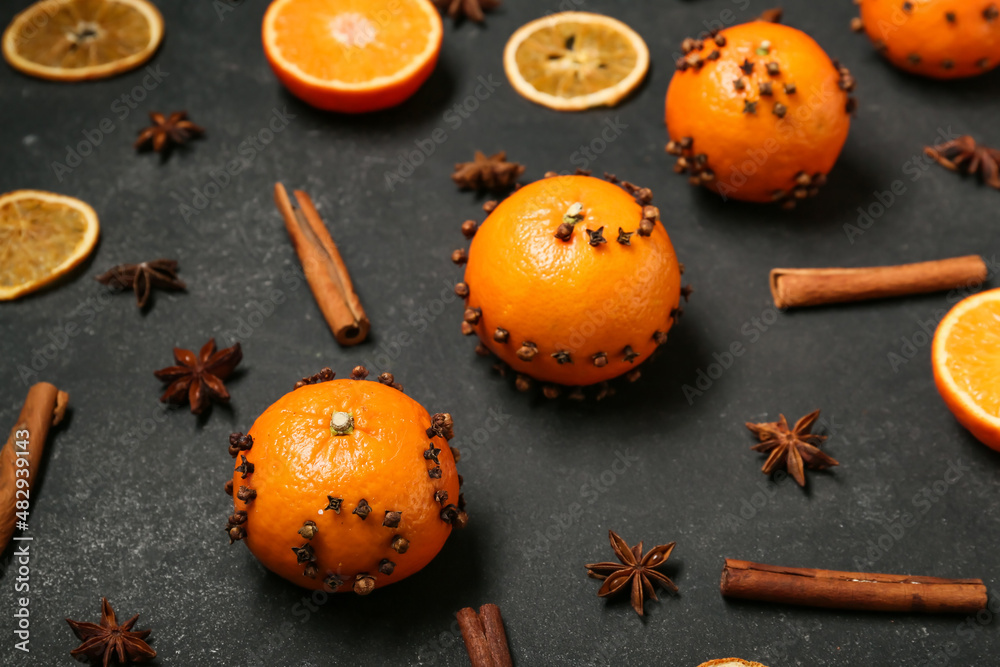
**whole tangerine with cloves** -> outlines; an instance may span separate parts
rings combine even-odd
[[[382,373],[376,382],[366,380],[369,371],[359,365],[348,379],[335,380],[330,368],[298,382],[295,388],[261,413],[247,434],[233,433],[228,451],[237,464],[225,491],[233,498],[234,512],[225,527],[231,543],[242,540],[265,567],[297,585],[316,590],[365,594],[418,572],[437,555],[454,528],[468,523],[455,464],[459,453],[447,444],[453,436],[453,419],[447,413],[430,414],[416,401],[405,395],[390,373]]]
[[[638,368],[667,338],[667,334],[681,313],[681,265],[649,191],[610,176],[611,182],[580,173],[572,176],[549,173],[545,178],[522,187],[496,206],[481,225],[467,220],[462,231],[472,239],[470,250],[458,249],[452,260],[466,265],[464,281],[456,285],[456,293],[466,299],[462,333],[479,336],[478,354],[498,356],[503,370],[510,366],[517,374],[516,386],[524,392],[530,389],[534,380],[542,381],[545,395],[553,399],[561,393],[560,386],[571,386],[570,398],[584,398],[583,387],[600,384],[597,399],[608,394],[607,381],[626,374],[631,381],[640,377]]]
[[[849,96],[856,83],[848,70],[835,61],[809,36],[798,29],[761,19],[718,31],[704,39],[686,39],[666,97],[666,122],[670,139],[666,151],[677,157],[675,172],[687,174],[692,184],[704,186],[728,198],[756,202],[777,202],[790,209],[797,201],[817,194],[839,156],[848,135],[855,100]]]
[[[852,21],[852,28],[859,32],[864,31],[878,51],[896,67],[915,74],[942,79],[948,79],[975,76],[991,70],[1000,64],[1000,4],[987,0],[859,0],[860,16]]]

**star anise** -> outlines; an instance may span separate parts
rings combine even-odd
[[[446,12],[449,17],[456,20],[464,16],[478,23],[482,23],[484,19],[484,10],[492,10],[500,6],[502,0],[433,0],[434,5],[440,10]]]
[[[148,304],[153,287],[174,290],[183,290],[187,287],[184,282],[179,279],[177,274],[178,262],[174,260],[163,259],[135,264],[123,264],[115,266],[106,272],[95,277],[98,282],[119,291],[132,288],[136,296],[137,304],[140,309]]]
[[[819,469],[840,465],[837,461],[816,447],[827,438],[810,432],[820,413],[819,409],[798,420],[790,430],[784,415],[779,415],[779,421],[763,423],[746,423],[747,427],[756,435],[761,442],[750,449],[760,452],[771,453],[762,468],[762,472],[769,475],[782,464],[800,486],[805,487],[804,467]]]
[[[671,593],[676,594],[678,590],[677,586],[667,577],[656,569],[665,564],[675,546],[674,542],[654,547],[643,556],[643,542],[630,548],[624,540],[613,531],[609,531],[611,545],[620,563],[608,562],[595,563],[586,565],[589,577],[605,580],[598,592],[598,596],[604,598],[619,592],[631,583],[631,606],[639,615],[643,615],[644,596],[647,595],[657,601],[653,583],[658,583]]]
[[[1000,189],[1000,150],[977,145],[972,136],[964,135],[953,140],[931,147],[924,147],[925,154],[947,169],[967,174],[974,174],[978,172],[983,182],[993,188]]]
[[[517,180],[525,171],[525,167],[520,164],[506,161],[506,152],[502,151],[489,157],[480,151],[475,151],[474,161],[456,164],[452,178],[456,185],[464,189],[487,190],[497,192],[502,192],[509,189],[515,185]]]
[[[201,414],[213,401],[228,403],[230,396],[223,383],[231,374],[242,359],[241,345],[237,343],[231,347],[216,351],[216,344],[213,337],[204,345],[197,356],[190,350],[174,348],[174,357],[178,365],[171,366],[154,372],[155,376],[162,381],[170,383],[159,401],[179,404],[190,403],[192,413]]]
[[[150,634],[152,630],[131,631],[139,616],[138,614],[121,625],[117,623],[116,615],[106,598],[102,598],[102,612],[100,624],[65,619],[75,634],[83,643],[69,653],[78,660],[85,658],[96,665],[99,661],[105,667],[113,663],[121,664],[146,662],[156,657],[156,652],[144,641]]]
[[[174,145],[183,145],[193,138],[200,136],[206,131],[189,120],[186,110],[171,113],[168,118],[158,112],[150,112],[149,116],[153,125],[141,131],[134,145],[135,149],[142,149],[150,147],[157,152],[163,153]]]

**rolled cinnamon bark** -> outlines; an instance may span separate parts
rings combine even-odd
[[[497,667],[492,657],[490,646],[486,637],[484,624],[473,608],[463,608],[456,615],[463,639],[465,643],[472,667]]]
[[[812,268],[802,269],[774,268],[770,274],[770,285],[776,308],[786,308],[855,301],[938,291],[980,284],[987,279],[987,266],[978,254],[962,257],[895,266],[855,268]]]
[[[987,605],[987,590],[980,579],[953,579],[782,567],[731,559],[726,559],[722,574],[720,588],[722,595],[726,597],[807,606],[855,610],[942,613],[975,613]]]
[[[481,606],[479,610],[479,616],[483,624],[487,641],[496,667],[513,667],[507,639],[501,614],[497,605],[489,603]]]
[[[294,207],[282,183],[276,183],[275,188],[275,200],[302,265],[306,279],[315,298],[338,342],[345,346],[355,345],[365,340],[370,330],[370,324],[355,290],[343,259],[308,194],[302,191],[293,192],[300,207]]]
[[[34,385],[30,388],[19,416],[0,454],[0,553],[5,549],[13,534],[18,510],[17,501],[26,501],[22,507],[30,507],[30,490],[34,485],[40,472],[39,466],[44,450],[49,429],[63,419],[68,402],[68,394],[57,389],[54,385],[43,382]],[[25,459],[27,464],[18,464],[18,459]],[[25,480],[20,486],[17,480]]]

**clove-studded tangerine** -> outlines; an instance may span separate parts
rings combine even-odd
[[[475,231],[465,262],[465,278],[455,292],[465,296],[463,333],[479,335],[482,353],[492,353],[518,373],[517,387],[528,390],[535,379],[546,383],[545,396],[559,395],[556,385],[589,386],[623,375],[638,378],[637,367],[663,343],[680,312],[681,267],[648,189],[580,174],[563,176],[552,175],[521,188],[499,204]]]
[[[447,445],[454,432],[451,416],[445,413],[430,415],[419,403],[405,395],[390,373],[384,373],[375,381],[366,381],[367,370],[358,366],[349,379],[336,380],[329,369],[304,380],[260,415],[247,434],[233,433],[228,451],[235,460],[233,478],[226,483],[226,493],[234,498],[234,510],[225,528],[231,541],[242,540],[265,567],[294,583],[309,589],[365,594],[418,572],[436,556],[455,527],[463,527],[468,522],[455,463],[458,453]]]
[[[861,17],[852,20],[852,27],[857,31],[865,31],[876,49],[894,65],[912,73],[943,79],[974,76],[988,71],[1000,64],[1000,3],[992,0],[859,0]]]
[[[679,60],[666,97],[666,121],[670,139],[666,151],[676,157],[675,171],[686,174],[692,184],[704,186],[728,198],[757,202],[778,202],[789,208],[801,199],[817,194],[835,163],[846,140],[855,103],[850,94],[856,82],[847,70],[835,61],[808,35],[794,28],[762,20],[730,27],[704,39],[685,39],[681,47],[685,55]]]

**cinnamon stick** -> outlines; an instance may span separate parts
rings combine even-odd
[[[774,268],[770,274],[770,286],[776,307],[781,309],[795,307],[856,301],[946,290],[980,284],[987,279],[987,266],[978,254],[961,257],[894,266],[855,268],[810,268],[802,269]]]
[[[16,521],[24,521],[16,516],[18,512],[23,512],[22,517],[28,514],[30,507],[30,492],[40,472],[39,466],[44,450],[49,429],[63,419],[68,402],[68,394],[57,389],[54,385],[43,382],[34,385],[30,388],[19,416],[0,454],[0,553],[4,550],[14,533]],[[26,500],[19,509],[17,502]],[[22,458],[27,464],[18,464]]]
[[[508,643],[501,614],[497,605],[489,603],[481,606],[479,610],[479,616],[483,623],[488,644],[496,667],[514,667],[509,651]]]
[[[853,610],[942,613],[975,613],[987,606],[987,590],[980,579],[950,579],[901,575],[865,573],[774,566],[739,560],[726,559],[721,579],[720,591],[726,597],[798,605]]]
[[[275,200],[302,265],[307,282],[326,320],[338,342],[344,346],[353,346],[365,340],[370,330],[370,323],[361,304],[341,255],[308,194],[302,191],[293,191],[299,205],[297,208],[290,199],[284,186],[280,182],[275,184]]]
[[[496,667],[492,657],[490,646],[486,638],[484,624],[473,608],[464,608],[456,614],[458,622],[466,647],[472,667]]]
[[[469,656],[472,667],[513,667],[502,619],[499,608],[494,604],[485,604],[480,607],[478,614],[471,608],[464,608],[457,613],[458,622]]]

